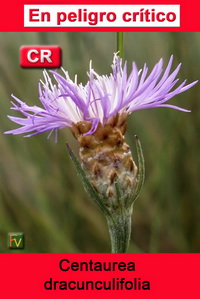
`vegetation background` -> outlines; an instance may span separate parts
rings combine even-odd
[[[68,156],[65,145],[66,140],[78,154],[78,145],[68,129],[59,132],[58,144],[54,143],[54,136],[47,140],[47,133],[27,139],[20,135],[4,135],[3,132],[17,127],[5,115],[16,115],[15,111],[10,111],[11,92],[28,104],[40,105],[38,97],[38,82],[42,77],[42,69],[22,69],[19,65],[19,48],[23,45],[59,45],[62,49],[63,67],[68,70],[72,79],[77,73],[79,81],[85,83],[88,79],[86,74],[90,59],[96,71],[101,74],[110,74],[113,54],[116,50],[116,33],[36,33],[0,33],[0,108],[1,114],[0,133],[0,252],[77,253],[110,252],[110,245],[105,218],[84,192],[81,182]],[[143,147],[146,164],[146,180],[141,194],[134,207],[131,243],[128,252],[200,252],[200,87],[198,83],[195,87],[173,99],[173,103],[192,110],[192,113],[184,113],[166,108],[138,111],[129,116],[127,136],[127,140],[135,154],[134,134],[138,134]],[[171,54],[174,54],[174,69],[179,62],[183,63],[179,77],[182,82],[187,77],[189,82],[199,79],[200,55],[200,33],[125,33],[124,49],[125,58],[129,64],[129,72],[133,59],[141,69],[145,61],[151,69],[162,56],[166,65]],[[23,231],[25,235],[25,250],[12,250],[7,248],[7,233]]]

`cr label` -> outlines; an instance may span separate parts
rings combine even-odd
[[[34,46],[22,46],[20,49],[20,66],[26,68],[38,68],[42,67],[49,68],[60,67],[61,65],[61,51],[60,47],[56,46]]]

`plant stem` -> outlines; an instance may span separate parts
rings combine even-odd
[[[119,52],[119,55],[122,59],[123,57],[123,32],[117,32],[117,52]]]
[[[106,216],[108,225],[111,242],[111,252],[114,253],[126,253],[128,248],[130,239],[131,231],[131,222],[132,208],[124,210],[120,213],[114,213],[113,212],[112,217],[107,217]]]

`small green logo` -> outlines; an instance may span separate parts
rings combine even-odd
[[[8,233],[8,248],[13,249],[23,249],[24,247],[24,233],[20,232],[10,232],[12,233]]]

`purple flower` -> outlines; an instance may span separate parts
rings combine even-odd
[[[19,128],[5,132],[7,134],[27,134],[26,138],[46,131],[50,131],[50,135],[55,129],[56,134],[59,129],[69,127],[81,121],[86,121],[91,122],[91,128],[85,135],[93,134],[97,129],[99,123],[105,125],[113,115],[125,113],[127,115],[134,111],[144,109],[160,107],[167,107],[186,112],[190,111],[167,103],[174,96],[187,90],[197,83],[196,81],[186,85],[186,80],[179,85],[175,87],[179,79],[175,79],[181,67],[180,63],[170,75],[173,59],[172,55],[164,72],[162,58],[154,67],[148,76],[148,69],[146,63],[140,71],[133,61],[131,74],[127,76],[127,62],[122,68],[122,61],[115,53],[112,67],[112,72],[109,76],[105,75],[101,76],[95,72],[90,63],[89,78],[87,85],[77,84],[77,78],[73,81],[69,78],[68,73],[64,71],[65,78],[54,71],[50,71],[53,75],[56,84],[52,83],[51,79],[48,73],[44,70],[44,81],[39,82],[39,98],[44,108],[36,106],[30,106],[23,102],[13,95],[12,96],[15,102],[12,102],[13,107],[11,109],[21,112],[24,117],[20,117],[8,116],[10,120],[20,125]]]

